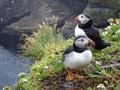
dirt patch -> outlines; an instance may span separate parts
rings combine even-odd
[[[42,80],[42,90],[84,90],[85,88],[90,86],[89,80],[86,79],[85,81],[71,81],[69,82],[65,80],[66,75],[66,71],[65,70],[62,74],[58,74],[54,76],[48,77],[46,79]]]

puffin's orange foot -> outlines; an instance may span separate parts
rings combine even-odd
[[[68,73],[66,77],[67,82],[68,81],[70,81],[74,80],[75,76],[72,72],[73,71],[69,71],[66,73]]]
[[[84,76],[80,76],[78,72],[75,73],[75,78],[79,81],[84,81],[85,79],[85,77]]]

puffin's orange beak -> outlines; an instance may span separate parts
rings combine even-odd
[[[95,47],[95,42],[89,38],[88,37],[89,43],[88,45],[94,47]]]
[[[77,15],[74,19],[74,21],[76,24],[80,23],[78,16]]]

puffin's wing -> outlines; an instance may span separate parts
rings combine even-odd
[[[101,40],[100,34],[98,30],[97,31],[97,27],[96,29],[93,25],[91,28],[87,29],[84,30],[87,36],[94,41],[96,41],[100,39]]]
[[[98,32],[97,28],[95,28],[94,26],[89,29],[87,29],[85,30],[88,37],[94,41],[95,45],[95,47],[93,47],[97,50],[100,50],[106,48],[108,46],[110,46],[110,43],[106,43],[101,37],[99,31]]]
[[[73,46],[72,45],[70,46],[64,51],[63,55],[66,54],[68,54],[72,52],[73,50]]]
[[[68,47],[64,52],[62,56],[63,59],[62,60],[63,62],[66,55],[67,54],[71,53],[73,50],[73,46],[72,45]]]

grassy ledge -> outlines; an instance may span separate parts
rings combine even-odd
[[[57,38],[53,35],[54,31],[54,27],[49,26],[47,23],[44,23],[40,25],[39,29],[35,32],[34,32],[32,36],[26,38],[25,42],[26,42],[23,49],[23,55],[27,57],[32,57],[35,61],[35,62],[32,66],[28,75],[22,74],[20,74],[19,79],[14,88],[14,90],[41,90],[42,83],[41,81],[49,76],[49,77],[53,77],[60,74],[61,72],[62,74],[64,70],[64,66],[62,63],[62,54],[65,48],[72,44],[73,40],[72,39],[66,40],[65,41],[63,37],[60,33],[57,37],[59,38]],[[84,74],[87,78],[87,79],[90,84],[85,90],[96,90],[96,89],[99,84],[103,84],[106,89],[101,89],[104,90],[120,90],[120,70],[117,69],[113,67],[113,68],[106,69],[102,68],[102,65],[114,62],[118,62],[120,59],[120,33],[120,20],[118,20],[116,25],[112,25],[105,29],[107,30],[102,33],[101,32],[102,37],[112,43],[112,46],[105,49],[101,51],[98,51],[92,50],[93,54],[93,62],[90,66],[89,68],[85,69]]]
[[[70,45],[72,42],[72,40],[64,40],[62,35],[60,33],[57,37],[57,40],[56,37],[53,35],[54,31],[54,27],[50,27],[48,24],[43,22],[43,24],[39,26],[39,28],[36,33],[35,31],[31,37],[29,37],[25,40],[26,42],[24,46],[23,53],[24,51],[23,55],[28,57],[32,57],[35,61],[35,62],[31,68],[30,73],[28,77],[20,78],[19,82],[16,84],[15,89],[16,90],[24,90],[22,89],[29,90],[40,90],[40,81],[49,76],[62,72],[64,68],[63,64],[61,63],[62,61],[62,53],[66,47]]]

